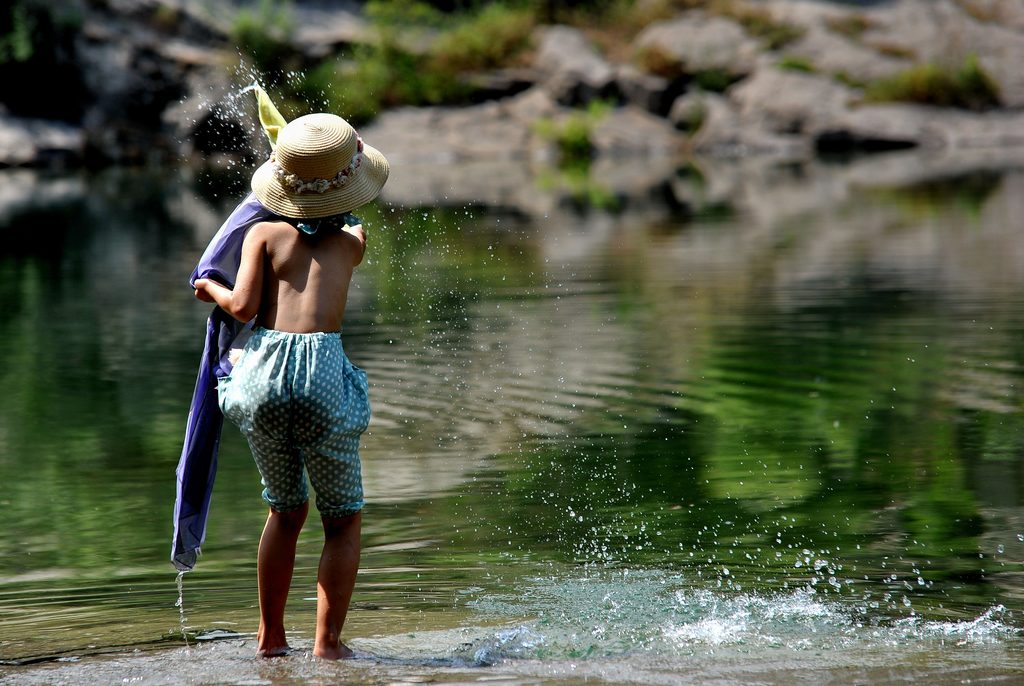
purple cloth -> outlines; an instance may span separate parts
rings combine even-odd
[[[217,462],[217,455],[223,420],[217,397],[217,380],[230,372],[231,366],[228,356],[232,343],[248,325],[239,322],[216,306],[208,319],[205,344],[187,423],[183,449],[177,468],[177,490],[174,514],[174,534],[171,561],[179,571],[187,571],[193,568],[204,540]],[[190,278],[190,286],[199,278],[211,278],[233,288],[240,264],[242,243],[249,228],[260,222],[278,218],[250,194],[239,204],[214,236]]]

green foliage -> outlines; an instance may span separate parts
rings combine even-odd
[[[863,89],[867,86],[866,82],[852,75],[844,70],[841,70],[833,73],[833,77],[836,81],[852,88]]]
[[[779,61],[777,66],[783,70],[794,71],[806,73],[813,73],[817,70],[814,65],[808,58],[799,56],[785,56]]]
[[[940,106],[980,110],[998,106],[1000,102],[998,86],[980,65],[975,55],[969,55],[959,67],[952,68],[935,64],[921,64],[892,76],[869,83],[864,91],[868,101],[903,101]]]
[[[559,121],[548,119],[542,119],[536,122],[534,128],[540,136],[555,143],[559,154],[559,164],[564,167],[589,165],[594,153],[593,138],[593,128],[607,115],[611,105],[598,101],[592,101],[585,110],[576,111]]]
[[[574,164],[544,171],[538,176],[537,184],[541,189],[549,192],[559,189],[567,191],[579,206],[595,208],[606,211],[615,211],[619,206],[619,199],[596,175],[592,174],[588,159],[587,163]]]
[[[329,60],[303,74],[296,87],[296,97],[308,103],[319,102],[332,111],[338,112],[357,125],[370,120],[384,108],[416,104],[436,104],[461,100],[469,91],[452,73],[442,70],[423,69],[422,60],[390,43],[374,46],[358,46],[345,58]]]
[[[390,27],[400,27],[439,28],[445,23],[446,15],[427,3],[416,0],[369,0],[365,6],[365,15],[378,30]]]
[[[31,59],[35,51],[32,36],[35,27],[35,23],[23,4],[18,2],[9,7],[9,18],[10,26],[8,31],[0,37],[0,64],[12,61],[17,62],[26,62]]]
[[[244,8],[239,10],[235,16],[230,33],[232,41],[243,55],[251,60],[254,67],[262,72],[280,70],[283,64],[293,57],[295,52],[289,41],[294,28],[291,0],[261,0],[255,9]]]
[[[706,69],[695,73],[693,79],[695,84],[704,91],[715,92],[722,93],[738,79],[723,69]]]
[[[442,70],[469,71],[499,67],[506,64],[529,46],[529,38],[536,24],[533,10],[527,7],[515,7],[497,3],[485,5],[478,13],[468,16],[438,38],[430,53],[435,66]]]
[[[365,123],[386,108],[407,105],[428,105],[465,102],[472,90],[459,76],[464,72],[501,66],[525,49],[535,24],[532,10],[495,3],[478,10],[455,15],[446,15],[426,4],[415,0],[372,0],[365,9],[377,37],[375,42],[356,46],[305,71],[289,86],[292,92],[283,94],[286,108],[289,100],[299,108],[314,103],[341,114],[356,124]],[[412,51],[407,45],[425,44],[424,52]]]

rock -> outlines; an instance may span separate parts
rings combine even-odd
[[[999,24],[979,21],[965,13],[959,4],[948,0],[903,0],[897,3],[879,8],[877,25],[866,38],[887,44],[901,47],[913,53],[919,62],[932,62],[958,68],[969,55],[976,55],[981,65],[999,86],[1002,104],[1011,107],[1024,107],[1024,70],[1020,69],[1024,61],[1024,33]]]
[[[370,42],[373,36],[359,6],[354,3],[325,3],[307,2],[297,2],[292,8],[292,16],[295,23],[294,44],[311,58],[324,58],[343,46]]]
[[[185,71],[195,68],[213,68],[224,69],[230,64],[231,58],[227,51],[216,48],[211,48],[178,40],[168,40],[164,41],[157,41],[152,47],[159,55],[170,62],[175,63]]]
[[[875,104],[853,108],[836,116],[833,120],[826,122],[814,133],[817,147],[822,150],[866,149],[871,150],[883,150],[909,147],[965,149],[1014,147],[1024,145],[1024,112],[1001,112],[979,113],[909,104]]]
[[[643,72],[631,65],[626,64],[616,67],[615,76],[618,90],[626,101],[649,112],[663,116],[667,115],[673,101],[682,93],[682,87],[677,86],[665,78]]]
[[[489,100],[497,100],[516,95],[534,86],[540,78],[540,74],[532,69],[517,69],[511,68],[471,74],[464,78],[464,82],[471,87],[473,99],[478,102]]]
[[[508,115],[508,110],[496,102],[467,107],[402,108],[385,112],[362,132],[366,140],[371,140],[388,156],[394,166],[403,163],[413,163],[446,165],[467,160],[502,160],[525,159],[529,156],[531,132],[529,126]]]
[[[667,116],[668,120],[679,130],[688,134],[692,134],[699,130],[707,115],[707,108],[711,106],[708,101],[721,100],[724,107],[728,107],[723,96],[716,94],[693,91],[675,99]]]
[[[584,104],[596,99],[615,97],[615,72],[609,64],[590,44],[582,33],[577,29],[565,26],[551,26],[539,30],[535,40],[538,47],[533,67],[543,75],[543,85],[556,101],[567,106]]]
[[[686,141],[685,137],[663,118],[655,116],[635,106],[616,107],[593,126],[592,141],[598,156],[648,158],[674,157],[682,153]]]
[[[829,78],[813,74],[781,70],[768,64],[757,70],[754,75],[729,90],[728,97],[736,104],[744,127],[759,128],[774,134],[802,134],[816,129],[820,122],[834,120],[837,114],[846,110],[857,93]]]
[[[1024,44],[1024,3],[1002,0],[903,0],[868,5],[852,12],[827,5],[789,0],[767,0],[773,13],[806,27],[805,37],[785,49],[786,54],[806,58],[820,71],[833,74],[842,73],[858,81],[867,82],[893,74],[917,64],[934,63],[957,68],[970,55],[976,55],[981,65],[999,86],[1003,104],[1013,107],[1024,105]],[[830,21],[834,25],[852,19],[860,23],[860,29],[843,36],[827,27]]]
[[[988,23],[999,25],[1019,31],[1024,32],[1024,4],[1016,0],[961,0],[958,5],[964,12],[979,22]]]
[[[806,156],[809,147],[805,139],[795,135],[786,136],[773,133],[758,127],[747,126],[736,107],[725,97],[711,92],[684,96],[685,100],[673,105],[673,111],[677,118],[684,116],[683,111],[699,108],[697,116],[699,127],[690,140],[695,153],[720,157],[743,157],[753,155],[772,155],[787,158],[801,158]]]
[[[881,54],[878,50],[835,33],[822,25],[814,24],[807,27],[802,38],[783,48],[783,54],[789,57],[806,60],[816,72],[833,76],[841,76],[852,82],[866,83],[892,75],[913,66],[913,61],[905,57],[898,57]]]
[[[644,54],[657,53],[657,59],[667,58],[677,63],[681,72],[692,75],[700,72],[719,71],[732,78],[744,77],[753,69],[759,50],[759,43],[749,36],[740,25],[731,20],[706,14],[699,11],[691,11],[672,19],[653,23],[640,34],[634,44],[637,53],[643,58]]]
[[[45,120],[15,118],[0,113],[0,166],[68,166],[79,162],[84,158],[85,144],[85,136],[81,129],[64,123]]]
[[[937,109],[910,104],[894,103],[859,107],[837,114],[831,121],[821,121],[814,135],[816,148],[823,152],[842,152],[850,150],[878,151],[916,147],[939,147],[948,144],[948,136],[936,123]]]
[[[517,120],[528,124],[542,118],[548,118],[556,116],[562,109],[551,97],[546,90],[541,87],[536,87],[517,96],[502,101],[502,106],[508,115]]]

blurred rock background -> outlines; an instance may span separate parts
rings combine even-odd
[[[481,2],[393,0],[260,0],[252,2],[210,2],[202,0],[11,0],[0,14],[0,166],[62,167],[197,161],[214,164],[262,156],[251,103],[236,94],[252,81],[262,82],[289,118],[318,108],[337,112],[361,127],[400,165],[509,161],[589,165],[599,160],[662,160],[671,168],[690,158],[768,156],[790,160],[901,149],[995,151],[1024,147],[1024,4],[1016,0],[642,0]]]

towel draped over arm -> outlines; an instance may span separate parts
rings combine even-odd
[[[217,380],[232,371],[228,355],[233,342],[249,325],[237,321],[217,306],[210,315],[207,323],[205,343],[186,427],[184,444],[176,471],[177,487],[174,511],[174,533],[171,561],[179,571],[192,570],[204,541],[217,463],[217,456],[223,420],[217,399]],[[233,288],[241,260],[241,248],[247,231],[258,222],[274,220],[277,216],[262,206],[251,193],[235,209],[214,236],[189,279],[193,289],[196,278],[211,278]]]

